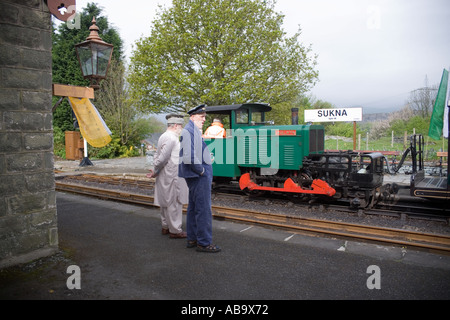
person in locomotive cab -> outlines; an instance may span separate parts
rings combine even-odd
[[[169,238],[186,238],[187,234],[182,229],[182,205],[188,203],[188,189],[185,180],[178,176],[178,170],[180,147],[179,137],[183,128],[184,121],[182,115],[170,114],[166,116],[167,122],[167,128],[166,132],[162,134],[158,141],[157,150],[153,161],[154,169],[146,176],[150,178],[156,177],[154,201],[155,205],[160,206],[162,230],[163,235],[169,234]]]
[[[211,199],[211,187],[213,175],[212,168],[212,163],[209,150],[203,140],[201,131],[206,118],[206,105],[200,105],[188,111],[190,118],[189,122],[182,131],[180,140],[181,144],[179,171],[179,176],[185,179],[189,189],[189,202],[187,210],[186,226],[187,236],[187,247],[192,248],[196,247],[196,250],[202,252],[218,252],[222,250],[212,243],[212,222]]]
[[[212,123],[210,127],[208,127],[204,134],[203,138],[226,138],[226,130],[225,130],[221,120],[216,118],[215,118]]]

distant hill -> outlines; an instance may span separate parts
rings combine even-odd
[[[369,122],[379,121],[388,119],[390,113],[386,112],[384,113],[371,113],[367,114],[363,113],[363,118],[362,123]]]

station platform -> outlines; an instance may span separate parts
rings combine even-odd
[[[0,299],[99,300],[177,300],[177,304],[151,304],[153,313],[158,308],[164,309],[165,315],[182,315],[184,308],[203,305],[251,303],[269,305],[269,315],[276,316],[279,309],[276,305],[271,308],[273,301],[289,301],[282,306],[284,311],[293,312],[300,306],[294,301],[319,299],[332,300],[412,299],[422,300],[427,299],[450,300],[450,256],[406,248],[308,235],[213,219],[213,241],[223,249],[218,253],[203,253],[187,248],[185,239],[171,239],[161,234],[159,209],[104,200],[57,191],[58,228],[60,253],[25,265],[2,270],[0,274]],[[78,288],[68,288],[75,283],[70,266],[75,266],[79,269]]]
[[[90,160],[93,165],[80,166],[81,160],[58,160],[54,161],[54,169],[59,173],[86,174],[91,173],[107,175],[109,174],[126,175],[145,176],[153,166],[152,166],[149,158],[145,157],[133,157],[129,158],[104,159],[96,160]]]

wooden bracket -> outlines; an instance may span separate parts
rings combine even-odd
[[[94,89],[89,87],[85,87],[66,85],[57,84],[53,84],[53,95],[56,96],[70,97],[94,99]]]
[[[86,98],[90,99],[94,99],[94,89],[89,87],[85,87],[66,85],[56,84],[52,84],[52,94],[55,96],[59,96],[61,97],[58,101],[52,108],[52,114],[66,97]]]

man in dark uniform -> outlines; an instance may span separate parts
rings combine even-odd
[[[205,143],[202,138],[202,128],[206,118],[206,105],[200,105],[188,111],[190,120],[181,133],[181,141],[179,172],[179,176],[185,179],[189,189],[189,203],[187,211],[186,229],[187,233],[187,247],[192,248],[197,246],[197,251],[204,252],[219,252],[221,249],[217,246],[212,244],[212,222],[211,199],[211,187],[213,175],[211,158],[210,153]]]

